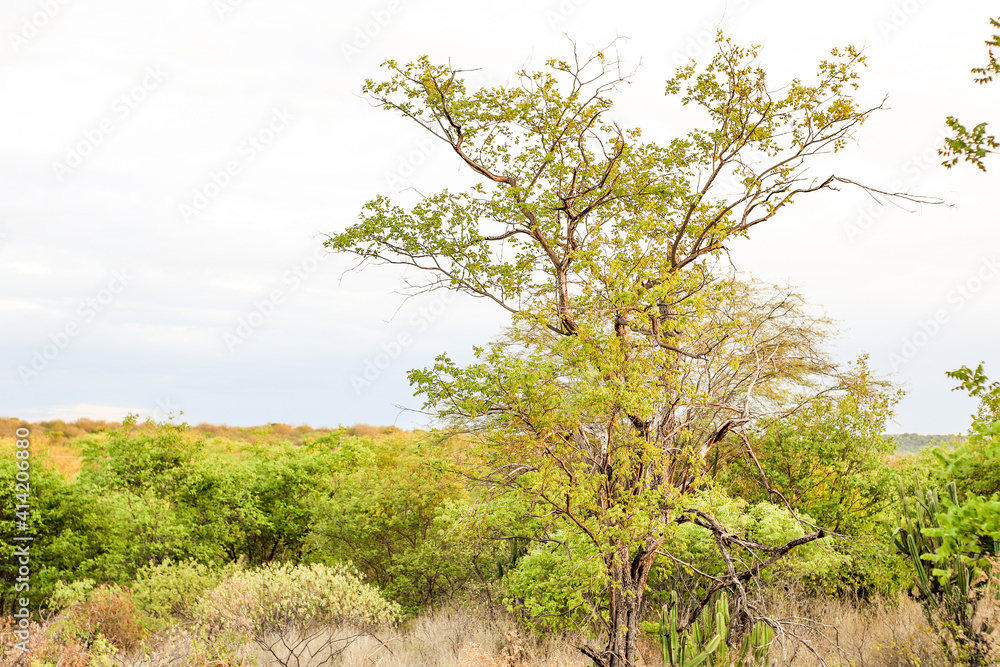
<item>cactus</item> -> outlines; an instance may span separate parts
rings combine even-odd
[[[706,606],[697,620],[692,623],[689,633],[678,632],[678,605],[676,592],[671,591],[671,605],[662,609],[658,632],[660,638],[663,663],[674,667],[697,667],[702,664],[712,667],[735,665],[750,667],[769,664],[768,659],[769,649],[773,634],[773,629],[761,622],[756,623],[749,634],[744,638],[734,661],[728,641],[730,617],[728,599],[724,592],[719,595],[714,606]]]
[[[914,583],[927,620],[938,635],[946,653],[952,655],[953,662],[961,662],[971,665],[986,665],[986,639],[977,629],[973,621],[979,600],[984,594],[979,570],[959,553],[948,559],[940,552],[944,532],[938,519],[943,513],[937,492],[915,489],[915,497],[908,497],[900,485],[901,511],[900,524],[891,531],[890,536],[897,551],[907,557],[914,569]],[[950,482],[946,488],[952,507],[959,507],[959,500],[955,482]]]

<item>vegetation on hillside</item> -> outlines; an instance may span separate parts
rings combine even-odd
[[[951,435],[947,434],[927,435],[912,433],[903,433],[899,434],[891,434],[887,436],[895,443],[895,451],[902,454],[914,454],[926,447],[940,445],[948,445],[961,439],[962,435]]]

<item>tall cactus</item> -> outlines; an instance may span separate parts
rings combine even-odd
[[[708,667],[756,667],[769,665],[768,656],[774,630],[767,625],[758,621],[741,643],[739,652],[734,654],[728,643],[730,617],[728,599],[724,592],[719,595],[714,606],[706,606],[688,632],[682,633],[678,631],[678,605],[676,592],[671,591],[671,606],[663,606],[658,630],[664,664],[673,667],[697,667],[704,664]]]
[[[975,626],[974,619],[978,602],[984,593],[979,570],[962,554],[956,553],[950,558],[944,558],[941,548],[944,539],[940,519],[944,513],[936,490],[924,491],[917,488],[913,497],[908,497],[900,485],[901,510],[900,525],[890,532],[893,543],[898,552],[909,558],[915,572],[914,583],[919,592],[918,598],[929,623],[939,636],[944,650],[951,655],[953,661],[977,666],[987,664],[988,641]],[[952,482],[945,487],[952,507],[960,507],[956,485]]]

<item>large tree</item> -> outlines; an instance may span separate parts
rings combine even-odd
[[[543,71],[520,71],[514,85],[475,88],[467,84],[467,71],[421,59],[406,65],[388,61],[389,79],[366,83],[364,90],[380,107],[406,117],[446,144],[479,180],[469,187],[423,195],[406,208],[379,196],[366,205],[359,223],[331,237],[327,247],[375,262],[405,266],[413,290],[448,289],[492,300],[512,315],[506,334],[477,352],[478,362],[462,367],[443,354],[432,368],[411,372],[411,380],[436,415],[477,435],[490,466],[488,482],[521,495],[533,516],[565,525],[592,542],[607,574],[605,646],[580,648],[598,664],[613,667],[635,664],[642,602],[649,570],[679,523],[693,522],[712,532],[729,572],[711,584],[711,591],[730,588],[743,621],[756,612],[744,589],[748,579],[797,545],[823,536],[818,528],[784,545],[762,545],[739,536],[687,502],[724,441],[752,456],[759,420],[776,419],[802,403],[809,387],[833,376],[831,366],[815,349],[817,323],[804,316],[796,300],[786,294],[767,294],[734,279],[722,261],[727,242],[775,216],[798,198],[853,182],[837,175],[809,176],[815,157],[840,150],[876,107],[862,107],[853,97],[862,56],[853,48],[834,50],[813,81],[794,80],[779,88],[769,85],[755,47],[743,48],[720,36],[716,55],[702,70],[688,64],[667,82],[666,93],[701,109],[710,126],[663,145],[644,140],[638,128],[624,129],[612,119],[612,97],[629,76],[604,52],[547,62]]]

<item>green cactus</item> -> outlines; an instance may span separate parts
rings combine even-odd
[[[773,630],[767,625],[758,621],[744,639],[734,661],[732,652],[728,642],[730,617],[728,598],[724,592],[719,595],[714,606],[707,605],[687,633],[678,632],[678,605],[676,592],[672,591],[670,608],[664,604],[658,629],[661,645],[661,651],[664,664],[673,667],[697,667],[704,664],[710,667],[728,667],[732,665],[743,667],[769,666],[768,656]]]
[[[913,497],[908,497],[901,485],[899,489],[902,511],[898,526],[891,530],[891,538],[897,551],[908,558],[915,571],[914,583],[927,620],[938,635],[945,651],[952,656],[952,662],[973,665],[987,665],[987,640],[976,627],[973,621],[978,603],[986,592],[977,560],[961,553],[951,554],[941,546],[948,538],[948,531],[942,528],[940,520],[945,514],[936,491],[924,491],[917,488]],[[951,508],[960,508],[956,485],[952,482],[946,486]]]

